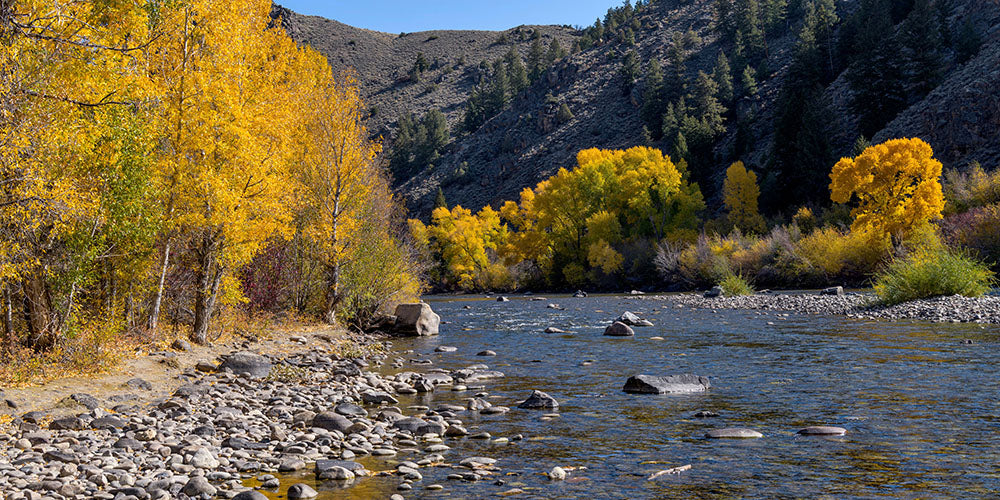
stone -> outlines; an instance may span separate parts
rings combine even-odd
[[[202,360],[196,363],[195,368],[198,371],[206,373],[210,373],[215,372],[217,368],[216,364],[209,361]]]
[[[118,429],[125,427],[126,422],[115,416],[107,415],[94,419],[89,426],[93,429],[103,430]]]
[[[709,290],[702,295],[706,298],[716,298],[723,297],[724,294],[722,286],[714,286]]]
[[[398,400],[389,394],[384,392],[374,391],[362,393],[362,401],[366,404],[397,404]]]
[[[507,297],[503,296],[499,296],[496,300],[498,302],[508,302],[511,300]]]
[[[318,492],[307,484],[301,483],[296,483],[289,487],[287,494],[287,498],[290,500],[297,500],[314,498],[318,496]]]
[[[181,490],[181,493],[193,498],[202,495],[215,496],[217,492],[217,488],[210,484],[204,476],[196,476],[191,478],[190,478]],[[245,498],[242,500],[250,500]]]
[[[589,295],[585,292],[581,290],[577,290],[572,296],[572,297],[577,298],[584,298],[588,296]]]
[[[365,409],[355,404],[349,403],[340,403],[334,409],[335,413],[349,417],[367,417],[369,413]]]
[[[278,467],[279,472],[292,472],[304,469],[306,468],[306,462],[301,458],[295,457],[291,457],[285,459],[281,461]]]
[[[605,330],[603,335],[608,336],[618,336],[616,337],[634,336],[635,334],[632,328],[624,323],[617,321],[608,326]]]
[[[696,412],[694,415],[695,418],[709,418],[718,417],[719,415],[718,413],[711,411],[705,410],[701,410],[703,411]]]
[[[524,401],[518,405],[518,408],[523,409],[551,409],[558,408],[559,404],[555,399],[542,391],[534,390],[530,396]]]
[[[710,382],[708,378],[691,374],[665,376],[637,375],[628,378],[622,389],[625,393],[643,394],[691,393],[702,392],[710,388]]]
[[[240,493],[234,496],[231,500],[268,500],[268,498],[263,494],[257,491],[253,490],[248,490]]]
[[[558,328],[554,327],[547,327],[544,331],[544,333],[557,334],[563,334],[568,333],[568,332]]]
[[[446,352],[453,352],[457,351],[458,348],[453,346],[448,346],[442,345],[435,348],[435,352],[445,353]]]
[[[821,295],[842,296],[844,295],[844,290],[842,286],[836,286],[834,287],[829,287],[822,290],[820,292]]]
[[[332,480],[349,481],[355,479],[356,475],[350,470],[344,467],[338,466],[330,466],[317,473],[318,479],[325,480]]]
[[[191,459],[190,464],[196,468],[209,469],[214,469],[220,466],[220,461],[206,448],[203,447],[196,450]]]
[[[635,314],[626,310],[616,321],[618,321],[630,326],[632,326],[637,322],[641,320],[641,318]]]
[[[484,350],[479,352],[475,355],[480,356],[495,356],[498,354],[497,353],[491,350]]]
[[[722,429],[714,429],[706,433],[705,437],[713,439],[748,439],[761,438],[764,436],[759,432],[751,429],[743,428],[724,428]]]
[[[124,386],[131,389],[140,390],[151,391],[153,388],[152,384],[149,382],[140,378],[134,378],[125,382]]]
[[[800,435],[819,436],[837,436],[846,434],[847,430],[841,427],[827,426],[811,426],[801,429],[796,433]]]
[[[335,430],[341,432],[346,432],[353,424],[352,422],[342,415],[335,412],[322,412],[313,417],[311,426],[331,431]]]
[[[397,333],[418,336],[422,336],[437,335],[439,332],[440,316],[433,312],[430,306],[422,301],[418,303],[401,304],[396,307],[395,312],[396,319],[394,327]]]
[[[82,430],[84,427],[83,421],[79,418],[75,417],[64,417],[52,421],[49,425],[49,429],[54,430]]]
[[[271,361],[266,357],[253,353],[245,351],[241,351],[228,355],[219,367],[221,371],[230,371],[236,374],[248,374],[254,378],[263,378],[269,376],[272,366]]]
[[[186,340],[182,339],[177,339],[171,344],[171,348],[175,350],[185,352],[190,351],[192,347],[190,343]]]
[[[557,466],[552,468],[548,475],[549,479],[556,481],[565,479],[567,475],[563,468]]]
[[[68,398],[89,410],[97,409],[100,405],[99,401],[94,397],[88,394],[82,393],[74,393]]]
[[[460,461],[459,464],[460,466],[472,469],[477,469],[481,468],[490,467],[496,464],[497,460],[492,458],[486,457],[469,457]]]
[[[318,477],[323,479],[322,474],[327,471],[334,468],[339,468],[344,469],[353,474],[353,476],[367,476],[368,472],[362,464],[349,460],[317,460],[315,464],[315,469]],[[339,471],[335,473],[330,474],[343,474]]]

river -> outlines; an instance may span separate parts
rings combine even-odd
[[[508,303],[482,297],[427,297],[444,322],[439,336],[393,340],[399,358],[432,360],[429,366],[407,362],[403,370],[452,369],[482,362],[505,373],[506,377],[485,383],[492,404],[512,407],[509,413],[493,416],[460,415],[471,432],[487,431],[495,438],[522,435],[525,439],[504,444],[472,439],[447,439],[449,462],[473,455],[500,459],[502,485],[445,480],[449,468],[421,468],[424,477],[405,498],[487,498],[517,487],[525,492],[515,498],[898,498],[991,497],[1000,493],[1000,386],[999,328],[993,326],[857,320],[840,317],[680,308],[669,302],[647,301],[625,296],[549,297],[541,302],[513,296]],[[631,395],[620,391],[627,377],[638,373],[656,375],[691,373],[710,377],[712,389],[697,395]],[[396,490],[398,478],[363,478],[348,488],[313,481],[311,472],[298,477],[281,476],[283,486],[269,495],[281,499],[286,487],[299,480],[320,489],[320,499],[386,498]],[[626,309],[654,322],[654,327],[635,328],[635,337],[605,337],[603,328]],[[464,404],[476,391],[456,392],[443,387],[428,396],[400,396],[400,405]],[[545,391],[560,402],[558,417],[515,408],[534,389]],[[710,440],[703,437],[709,429],[746,426],[765,434],[760,440]],[[810,425],[833,425],[848,429],[846,436],[827,438],[797,436],[795,431]],[[371,470],[392,469],[397,461],[415,457],[400,455],[387,460],[369,458],[361,461]],[[566,481],[551,482],[542,474],[557,466],[574,467]],[[646,478],[659,470],[690,464],[691,470],[650,480]],[[434,353],[438,345],[456,346],[456,352]],[[543,334],[550,325],[573,333]],[[422,489],[433,482],[445,486],[440,492]],[[716,412],[718,417],[695,418],[698,411]],[[495,357],[476,356],[484,348],[497,352]]]

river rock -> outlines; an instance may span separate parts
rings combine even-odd
[[[585,292],[581,290],[577,290],[572,296],[572,297],[577,298],[584,298],[588,296],[589,295]]]
[[[631,327],[619,321],[615,321],[615,322],[608,326],[605,331],[603,335],[608,336],[617,336],[621,337],[628,336],[634,336],[635,334]]]
[[[821,290],[820,295],[844,296],[844,290],[842,286],[834,286],[836,287],[831,287]]]
[[[544,333],[555,334],[563,334],[568,333],[567,331],[554,327],[547,327],[544,331]]]
[[[271,361],[266,357],[250,352],[242,351],[228,355],[218,369],[224,371],[228,370],[236,374],[247,374],[255,378],[263,378],[269,376],[272,366]]]
[[[706,298],[716,298],[723,297],[724,294],[722,286],[713,286],[710,290],[706,291],[703,296]]]
[[[687,393],[702,392],[710,388],[709,378],[690,374],[664,376],[636,375],[628,378],[622,390],[627,393],[648,394]]]
[[[176,349],[174,350],[185,352],[190,351],[192,347],[190,343],[186,340],[182,339],[177,339],[171,344],[171,348]]]
[[[555,481],[559,481],[565,479],[567,475],[564,469],[557,466],[552,468],[548,475],[549,479]]]
[[[558,408],[559,404],[553,397],[541,391],[534,390],[530,396],[517,407],[521,409],[551,409]]]
[[[433,312],[430,306],[423,302],[418,303],[402,304],[397,306],[395,312],[396,320],[394,325],[396,332],[403,334],[417,336],[422,336],[437,335],[439,332],[440,316]]]
[[[435,352],[444,353],[453,352],[457,351],[457,347],[441,345],[435,348]]]
[[[751,429],[743,428],[725,428],[721,429],[714,429],[706,433],[705,437],[713,439],[723,439],[727,438],[732,439],[748,439],[761,438],[764,436],[759,432]]]
[[[801,429],[796,434],[805,435],[828,436],[837,436],[846,434],[846,429],[840,427],[828,426],[812,426]]]
[[[354,424],[341,414],[327,411],[320,413],[313,417],[311,426],[331,431],[335,430],[344,433]]]
[[[503,296],[499,296],[496,300],[498,302],[508,302],[510,301],[508,297]]]
[[[198,497],[202,495],[215,496],[217,492],[217,488],[212,485],[202,476],[197,476],[190,478],[181,490],[181,493],[193,498]],[[249,500],[245,498],[242,500]]]
[[[494,356],[498,355],[494,351],[490,350],[484,350],[479,352],[475,355],[480,356]]]
[[[195,451],[191,459],[190,464],[196,468],[209,469],[214,469],[220,466],[220,461],[206,448],[202,447]]]
[[[290,500],[297,500],[314,498],[318,496],[318,492],[310,486],[303,483],[298,483],[289,487],[287,494],[287,498]]]
[[[150,391],[154,388],[151,383],[143,379],[139,378],[134,378],[127,381],[123,384],[123,386],[131,389],[138,390]]]
[[[240,493],[234,496],[231,500],[269,500],[266,496],[259,492],[254,490],[248,490]]]

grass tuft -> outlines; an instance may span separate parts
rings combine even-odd
[[[720,283],[720,285],[726,295],[731,296],[752,295],[755,291],[753,286],[740,274],[730,273],[729,273],[724,276]]]
[[[886,270],[876,276],[874,288],[883,304],[893,305],[908,301],[944,295],[961,295],[969,297],[977,297],[989,292],[996,282],[994,273],[984,264],[959,251],[946,248],[917,250],[907,258],[894,261]]]

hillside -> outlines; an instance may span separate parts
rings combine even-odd
[[[315,16],[302,15],[276,5],[271,17],[281,18],[283,26],[297,42],[308,44],[326,56],[335,72],[353,71],[359,80],[362,95],[374,111],[368,122],[369,130],[378,135],[391,136],[391,130],[402,113],[413,112],[421,114],[430,109],[440,109],[452,124],[460,120],[464,105],[481,74],[480,63],[492,61],[502,56],[513,46],[525,55],[532,42],[531,36],[536,29],[546,47],[554,37],[567,47],[571,47],[577,30],[558,26],[519,26],[506,31],[442,30],[392,34],[353,27],[336,21]],[[421,74],[418,81],[412,81],[409,74],[419,54],[423,54],[430,68]]]
[[[476,62],[497,60],[513,45],[524,55],[533,28],[510,29],[503,44],[499,33],[442,31],[398,36],[357,29],[328,20],[287,13],[291,35],[326,54],[335,68],[354,67],[360,71],[364,95],[379,109],[369,125],[389,138],[396,118],[404,109],[420,113],[436,108],[446,113],[453,137],[433,167],[396,181],[412,212],[427,215],[440,185],[449,203],[474,208],[515,198],[520,190],[552,175],[558,168],[573,166],[576,151],[586,147],[620,148],[649,142],[643,131],[644,70],[655,58],[669,74],[672,39],[681,33],[691,37],[683,67],[689,99],[699,71],[711,74],[720,50],[733,57],[733,43],[723,38],[717,26],[714,0],[661,0],[643,5],[633,18],[634,42],[610,35],[601,43],[560,60],[526,90],[512,97],[510,105],[472,132],[458,133],[465,100],[483,71]],[[927,95],[910,96],[892,120],[880,125],[870,139],[878,141],[893,137],[918,136],[927,139],[946,166],[963,167],[975,160],[992,169],[1000,163],[1000,20],[1000,5],[994,2],[950,0],[942,17],[953,34],[969,26],[982,42],[970,60],[959,63],[956,49],[942,49],[940,77]],[[728,110],[723,116],[725,130],[712,138],[710,154],[694,155],[691,168],[711,201],[727,164],[739,158],[761,173],[764,196],[788,183],[825,184],[823,176],[802,177],[797,170],[824,171],[834,159],[850,154],[860,133],[858,116],[852,108],[847,61],[831,64],[833,73],[822,82],[824,156],[819,165],[793,164],[781,176],[774,170],[773,149],[783,90],[789,80],[804,15],[790,12],[784,26],[767,33],[764,57],[756,65],[758,85],[756,93],[724,102]],[[417,85],[403,81],[418,51],[449,62],[456,70],[439,69]],[[861,2],[837,0],[834,37],[846,38],[850,18]],[[634,85],[623,93],[622,64],[628,52],[634,50],[642,69]],[[538,27],[543,37],[562,37],[567,48],[581,32],[559,27]],[[667,137],[650,143],[672,153],[676,147],[672,138]],[[561,122],[556,115],[561,104],[566,104],[574,117]],[[426,82],[440,82],[432,92],[425,92]],[[897,32],[904,26],[900,18],[892,29]],[[734,78],[739,86],[738,70],[733,68]],[[467,65],[454,64],[461,57]]]

